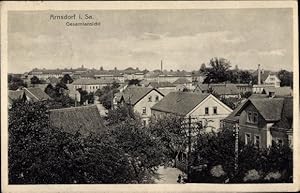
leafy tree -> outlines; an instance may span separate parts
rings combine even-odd
[[[162,142],[164,152],[164,156],[165,162],[168,162],[175,159],[177,154],[185,148],[187,144],[187,138],[185,132],[185,131],[182,127],[183,118],[176,116],[167,116],[156,119],[153,117],[150,122],[149,125],[149,130],[152,134],[154,136]]]
[[[202,63],[199,71],[203,73],[206,72],[206,68],[207,70],[205,63]]]
[[[280,70],[278,73],[278,77],[281,81],[280,86],[291,86],[292,88],[293,84],[293,73],[291,72],[289,72],[285,70]]]
[[[89,104],[94,103],[94,93],[92,92],[88,93],[87,91],[82,89],[83,88],[78,88],[80,89],[76,89],[79,91],[80,95],[80,103],[81,105],[85,103],[86,102]]]
[[[229,78],[229,74],[228,72],[230,67],[230,61],[227,60],[223,58],[218,58],[216,57],[211,59],[209,64],[211,67],[207,69],[206,76],[204,83],[218,83],[227,81]]]
[[[12,75],[8,75],[8,86],[9,90],[16,90],[22,87],[27,87],[27,84],[20,78]]]
[[[39,78],[35,76],[34,76],[29,80],[31,80],[31,84],[35,85],[36,84],[41,84],[41,82]]]
[[[66,84],[70,84],[74,81],[73,80],[69,74],[66,74],[62,77],[61,82],[61,83]]]
[[[156,166],[156,159],[160,159],[156,151],[158,147],[157,143],[150,137],[141,130],[137,133],[132,133],[136,140],[131,142],[131,138],[123,138],[115,132],[108,133],[104,132],[103,136],[92,134],[87,137],[82,137],[79,133],[72,135],[64,132],[60,129],[49,127],[48,102],[26,103],[20,101],[15,103],[9,111],[9,146],[8,150],[9,162],[9,183],[14,184],[33,184],[74,183],[132,183],[144,178],[144,174]],[[126,125],[123,130],[122,136],[128,134]],[[141,135],[144,141],[137,143],[132,143],[140,140]],[[140,170],[135,171],[133,166],[138,166]],[[149,148],[148,150],[140,149],[146,146]],[[125,148],[130,146],[134,148]]]
[[[153,182],[153,177],[157,176],[156,172],[159,165],[161,165],[163,157],[162,151],[162,147],[159,140],[152,136],[148,130],[144,128],[140,120],[138,119],[130,120],[132,119],[128,119],[118,124],[111,127],[111,134],[114,138],[118,147],[123,150],[128,157],[135,179],[137,183],[148,183]]]
[[[113,101],[114,95],[119,91],[118,89],[120,85],[116,82],[113,82],[111,86],[106,86],[101,89],[98,89],[95,94],[95,95],[99,97],[99,100],[103,106],[107,109],[111,109]]]
[[[54,100],[49,102],[50,103],[54,106],[58,108],[69,107],[74,106],[75,102],[75,100],[71,98],[67,95],[65,94],[66,88],[67,88],[65,84],[61,83],[59,83],[54,86],[53,88],[52,84],[48,84],[46,88],[45,89],[45,93],[46,93]]]
[[[248,71],[239,71],[239,75],[240,83],[244,84],[248,84],[253,83],[254,76],[253,78],[252,74]]]
[[[115,109],[111,109],[109,110],[106,118],[107,124],[108,125],[114,125],[119,124],[127,120],[134,120],[139,118],[134,112],[131,106],[127,105],[122,105],[124,106],[119,106]]]
[[[132,85],[136,85],[140,86],[140,84],[141,80],[136,79],[132,79],[128,81],[128,86]]]
[[[228,178],[230,183],[245,183],[245,178],[250,171],[257,171],[259,175],[257,179],[253,180],[252,182],[262,183],[271,182],[291,182],[292,176],[293,175],[292,170],[293,166],[292,161],[292,150],[287,146],[274,144],[270,147],[265,149],[260,149],[253,145],[245,145],[239,138],[239,146],[238,167],[236,172],[234,168],[235,164],[235,136],[232,128],[224,129],[218,133],[206,133],[198,136],[195,148],[192,154],[193,156],[193,168],[202,168],[199,166],[204,166],[202,169],[193,171],[192,180],[194,182],[216,182],[223,183]],[[279,172],[281,176],[276,180],[266,178],[271,172]],[[223,174],[218,177],[213,176],[211,172],[216,166],[220,166],[218,171]]]

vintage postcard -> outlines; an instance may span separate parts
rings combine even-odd
[[[125,2],[107,1],[99,2],[1,2],[1,180],[2,192],[233,192],[279,192],[299,190],[299,133],[299,70],[298,47],[298,10],[296,1],[212,1],[191,2],[171,1],[165,2],[145,1]]]

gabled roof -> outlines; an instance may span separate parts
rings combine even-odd
[[[108,84],[112,84],[114,82],[119,83],[121,82],[117,79],[78,79],[76,80],[71,84],[76,85],[95,85]]]
[[[34,101],[39,101],[51,99],[50,96],[47,95],[41,88],[37,87],[35,89],[35,87],[33,88],[24,88],[25,94]]]
[[[197,84],[196,87],[197,88],[198,88],[203,91],[208,91],[209,89],[209,85],[208,84],[204,84],[200,83],[201,84]]]
[[[160,101],[151,108],[153,110],[160,111],[168,113],[176,114],[177,115],[184,116],[188,114],[190,112],[205,99],[210,95],[208,94],[200,94],[185,92],[171,92]]]
[[[289,130],[292,129],[293,125],[293,101],[292,97],[289,97],[284,99],[283,104],[282,110],[281,117],[280,121],[275,123],[272,127],[272,128],[281,129]]]
[[[178,78],[174,83],[175,84],[185,84],[190,83],[192,82],[187,79],[188,78],[180,77],[182,78]]]
[[[283,103],[283,99],[281,98],[272,98],[274,99],[266,98],[257,99],[259,98],[255,99],[250,99],[252,104],[253,104],[258,111],[263,117],[266,121],[276,121],[280,120]]]
[[[97,133],[102,132],[105,128],[103,121],[95,104],[90,106],[85,106],[66,108],[50,110],[49,112],[50,124],[52,126],[62,130],[68,133],[75,134],[78,130],[80,134],[87,135],[90,133]]]
[[[121,98],[119,99],[122,100],[122,99],[128,104],[134,105],[138,102],[149,93],[153,90],[154,90],[163,96],[164,96],[163,94],[156,89],[152,88],[144,87],[127,87],[121,94],[121,96],[117,96]]]
[[[8,93],[8,98],[12,100],[14,100],[21,99],[23,96],[24,91],[23,90],[19,90],[15,91],[9,90]]]
[[[237,120],[240,114],[248,105],[252,104],[257,110],[264,119],[268,122],[277,122],[282,120],[284,116],[286,116],[290,118],[293,116],[292,107],[292,97],[288,98],[253,98],[249,99],[245,102],[238,106],[225,120]]]
[[[238,107],[233,110],[224,120],[232,122],[238,122],[239,118],[239,116],[236,116],[237,114],[241,109],[242,107],[243,109],[244,104],[250,99],[248,99],[242,102],[241,103]]]

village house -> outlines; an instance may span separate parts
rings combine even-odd
[[[29,72],[28,72],[26,77],[30,80],[33,76],[35,76],[41,80],[46,80],[50,77],[54,77],[59,78],[63,77],[65,74],[69,74],[71,76],[74,74],[79,74],[83,73],[87,71],[87,70],[82,64],[81,68],[73,69],[72,68],[70,69],[64,68],[66,69],[40,69],[36,68]]]
[[[40,88],[25,88],[25,87],[21,89],[16,91],[9,90],[8,93],[8,101],[9,107],[12,105],[13,101],[17,100],[22,99],[25,101],[30,101],[34,102],[47,100],[51,99],[49,95],[48,95]]]
[[[252,85],[250,84],[235,84],[235,85],[240,92],[241,93],[252,92]]]
[[[152,116],[157,118],[170,115],[178,116],[186,118],[190,116],[197,122],[201,122],[203,126],[205,126],[206,132],[213,131],[211,130],[218,131],[220,127],[220,121],[229,115],[233,111],[229,107],[222,102],[211,94],[199,94],[187,92],[172,92],[167,95],[159,102],[151,108]]]
[[[234,128],[237,126],[239,129],[239,135],[242,141],[246,144],[252,143],[261,148],[269,147],[272,143],[272,141],[276,142],[280,144],[288,144],[292,145],[293,115],[293,97],[277,98],[266,98],[257,97],[246,100],[238,107],[227,117],[223,121],[223,128]]]
[[[271,72],[267,72],[263,70],[261,70],[261,68],[260,64],[258,64],[258,68],[256,72],[255,72],[257,75],[257,84],[253,85],[252,92],[255,93],[262,93],[265,88],[279,88],[280,86],[281,81],[280,80],[275,74]]]
[[[185,89],[189,90],[193,90],[194,88],[193,84],[192,86],[192,81],[191,81],[186,78],[181,77],[183,78],[179,78],[174,82],[173,83],[175,86],[176,84],[176,90],[181,91],[185,90]]]
[[[75,90],[79,89],[80,87],[83,90],[87,91],[88,93],[92,92],[96,92],[99,89],[103,88],[104,86],[108,86],[113,84],[114,82],[116,83],[120,83],[120,81],[119,80],[107,79],[77,79],[71,84],[73,85]]]
[[[137,112],[141,117],[144,125],[148,125],[150,117],[151,117],[151,107],[160,101],[164,96],[161,92],[154,88],[141,87],[137,87],[131,86],[133,87],[127,87],[123,92],[117,93],[114,99],[114,104],[118,106],[119,105],[130,105],[136,113]]]
[[[211,88],[213,92],[220,96],[222,98],[240,98],[240,92],[236,85],[234,84],[230,84],[224,83],[226,84],[213,84],[209,85],[209,88]]]
[[[123,73],[122,73],[117,70],[97,70],[93,69],[95,70],[91,70],[84,73],[79,76],[83,79],[95,79],[112,80],[116,80],[120,82],[124,82],[125,80]]]
[[[99,133],[104,132],[105,128],[106,128],[101,117],[97,108],[96,105],[90,105],[88,106],[84,106],[65,108],[58,109],[54,109],[49,111],[49,122],[50,126],[71,134],[75,134],[78,132],[84,136],[87,136],[92,133]]]

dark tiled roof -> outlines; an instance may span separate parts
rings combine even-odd
[[[289,87],[277,87],[279,88],[271,87],[267,87],[266,89],[265,87],[263,93],[269,95],[270,92],[274,92],[275,94],[275,96],[292,96],[292,92],[293,92],[291,88]]]
[[[281,116],[282,109],[283,103],[283,99],[281,98],[272,98],[274,99],[268,98],[264,98],[260,99],[250,99],[252,103],[258,111],[264,118],[267,121],[273,121],[280,120]]]
[[[182,78],[178,78],[174,83],[175,84],[185,84],[190,83],[192,82],[187,79],[188,78],[180,77]]]
[[[49,116],[50,114],[50,125],[57,128],[69,133],[74,134],[78,131],[82,134],[84,135],[88,135],[90,133],[96,133],[103,132],[105,128],[103,121],[95,104],[90,106],[84,106],[67,108],[51,110],[50,111]]]
[[[288,130],[291,130],[293,125],[293,101],[292,97],[288,97],[290,98],[284,98],[282,110],[281,117],[280,121],[275,123],[272,127],[272,128],[276,128]]]
[[[291,97],[288,97],[284,98],[255,98],[249,99],[245,102],[243,103],[239,106],[226,118],[223,120],[230,120],[228,121],[236,120],[238,119],[240,114],[249,104],[253,104],[254,106],[265,120],[271,122],[275,122],[274,127],[289,129],[290,129],[292,125],[293,115],[293,98]]]
[[[232,84],[222,84],[218,85],[210,85],[214,92],[215,92],[220,95],[236,95],[240,93],[240,92],[236,85]]]
[[[141,87],[128,87],[122,92],[121,97],[122,98],[124,99],[125,103],[129,104],[134,105],[143,98],[143,97],[149,93],[153,90],[155,90],[162,95],[164,95],[157,90],[153,88]]]
[[[51,99],[42,89],[37,87],[38,88],[24,88],[25,94],[34,101],[38,101]]]
[[[184,92],[171,92],[160,101],[151,108],[153,110],[165,112],[174,114],[184,116],[190,112],[192,110],[199,104],[207,97],[210,95],[208,94],[199,94]]]
[[[248,103],[248,99],[244,101],[238,106],[238,107],[234,109],[232,113],[230,114],[224,119],[223,120],[231,122],[238,122],[239,118],[240,117],[235,115],[242,109],[242,108],[247,101]]]

